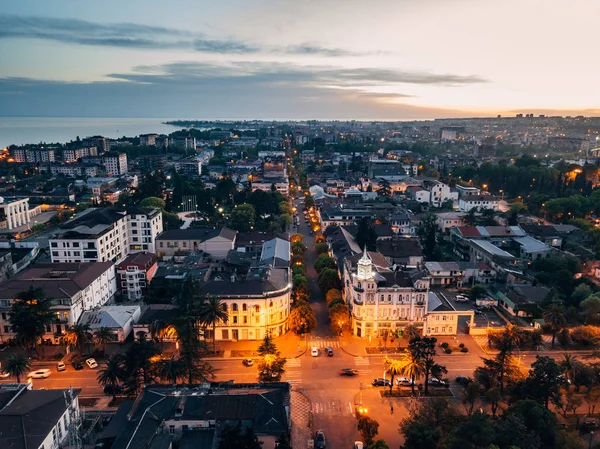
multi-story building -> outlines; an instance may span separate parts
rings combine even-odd
[[[114,176],[126,174],[128,172],[127,155],[124,153],[112,153],[112,152],[102,156],[102,165],[105,165],[106,171]]]
[[[122,293],[123,297],[131,301],[141,299],[146,295],[148,287],[158,267],[158,260],[156,255],[151,253],[144,252],[140,253],[130,254],[126,259],[117,266],[118,286]]]
[[[13,151],[13,156],[16,162],[30,162],[34,163],[53,162],[55,161],[55,153],[54,149],[23,148],[18,148]]]
[[[468,212],[473,209],[478,210],[489,209],[497,211],[499,210],[499,199],[495,196],[487,194],[483,194],[481,195],[466,195],[460,198],[459,199],[459,210],[463,212]]]
[[[0,228],[5,228],[12,230],[21,226],[29,225],[30,221],[29,202],[29,198],[17,197],[0,197]]]
[[[156,139],[160,136],[157,134],[143,134],[139,135],[140,142],[140,146],[156,146]]]
[[[51,309],[55,316],[51,324],[46,327],[46,333],[44,339],[58,344],[63,333],[69,326],[76,324],[83,312],[105,304],[113,299],[117,290],[114,266],[112,262],[98,262],[96,263],[38,263],[0,284],[0,336],[4,340],[15,337],[9,319],[11,305],[19,294],[26,291],[30,288],[43,290],[47,298],[51,299],[52,304]]]
[[[206,280],[201,286],[201,293],[219,298],[224,304],[228,312],[228,321],[217,323],[215,340],[261,340],[267,333],[275,337],[283,335],[288,329],[288,321],[291,303],[290,242],[276,238],[264,243],[259,260],[243,273],[226,273],[218,271],[207,274]],[[205,331],[205,338],[212,339],[212,328]]]
[[[183,173],[189,175],[196,176],[200,176],[202,173],[202,161],[196,158],[187,159],[173,162],[173,166],[177,173]]]
[[[365,248],[362,256],[358,255],[346,258],[344,264],[344,284],[346,301],[349,306],[352,318],[353,335],[365,338],[381,336],[387,333],[394,334],[408,324],[422,326],[427,312],[428,293],[430,281],[425,271],[416,269],[407,271],[397,270],[380,253],[368,253]]]
[[[169,137],[169,147],[181,148],[187,150],[195,150],[197,143],[195,137],[183,137],[180,136],[176,137]]]
[[[252,181],[252,191],[260,190],[267,191],[271,191],[273,186],[275,186],[275,189],[280,193],[286,197],[289,193],[289,180],[286,178],[272,178],[268,179],[264,178],[266,179]]]
[[[81,147],[83,148],[78,148],[62,149],[62,156],[63,162],[70,163],[78,161],[80,158],[84,157],[93,156],[97,156],[97,151],[96,147]]]
[[[40,165],[39,169],[40,173],[45,173],[49,172],[53,175],[60,174],[70,177],[83,176],[94,177],[98,175],[99,170],[99,166],[95,165],[73,164],[64,164],[55,163],[49,164]],[[103,171],[102,167],[100,167],[100,171]]]
[[[209,227],[195,227],[195,228],[167,230],[157,238],[157,254],[164,256],[173,256],[177,253],[181,253],[201,251],[209,255],[216,260],[220,260],[224,259],[229,251],[234,249],[236,238],[236,231],[230,229],[225,227],[220,229]]]
[[[87,147],[96,147],[99,154],[108,151],[110,147],[110,143],[108,138],[101,136],[92,136],[86,138],[81,141],[82,146]]]
[[[49,390],[32,390],[32,384],[4,384],[0,389],[0,394],[3,399],[0,411],[0,447],[8,449],[54,449],[68,446],[69,438],[69,432],[73,429],[72,418],[77,417],[76,422],[78,422],[80,414],[78,396],[81,390],[76,388],[69,391],[55,389]]]
[[[78,217],[64,224],[58,231],[58,237],[49,240],[52,262],[87,262],[108,261],[119,262],[131,253],[146,251],[156,253],[155,238],[163,231],[162,214],[159,210],[134,207],[123,209],[109,207],[105,208],[90,209]]]

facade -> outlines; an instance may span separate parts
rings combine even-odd
[[[480,195],[466,195],[459,198],[459,210],[463,212],[468,212],[473,209],[477,210],[484,209],[489,209],[497,211],[499,210],[499,201],[496,196],[485,194]]]
[[[69,177],[83,176],[94,177],[98,175],[99,171],[103,171],[102,167],[96,165],[76,164],[63,164],[56,163],[52,164],[48,164],[40,165],[39,169],[40,173],[50,172],[52,175],[63,174]]]
[[[150,283],[158,267],[158,259],[156,255],[151,253],[144,252],[131,254],[122,262],[117,267],[117,277],[118,287],[124,297],[131,301],[141,300],[146,294]]]
[[[5,228],[12,230],[21,226],[30,225],[29,198],[15,197],[0,197],[0,228]]]
[[[160,136],[157,134],[141,134],[140,136],[139,134],[140,142],[140,146],[156,146],[156,139]]]
[[[103,208],[90,209],[78,217],[66,223],[59,229],[57,237],[49,240],[52,262],[84,262],[107,261],[119,262],[129,254],[143,251],[156,253],[155,241],[157,236],[162,232],[162,214],[159,210],[134,207],[123,209],[109,207]]]
[[[127,156],[125,153],[108,153],[102,156],[102,163],[105,167],[107,172],[113,176],[122,175],[127,174],[128,171]]]
[[[97,309],[84,312],[79,320],[80,324],[88,325],[92,333],[101,328],[107,328],[111,330],[112,334],[112,341],[120,343],[124,342],[134,329],[134,324],[139,320],[141,313],[141,309],[139,305],[129,306],[118,306],[104,306]]]
[[[229,251],[234,249],[236,238],[236,231],[226,228],[199,227],[195,228],[168,230],[161,234],[157,239],[157,255],[170,257],[182,252],[186,253],[200,251],[210,255],[213,259],[218,260],[224,259]]]
[[[46,163],[55,161],[55,153],[54,149],[46,149],[24,148],[19,148],[13,151],[13,156],[16,162]]]
[[[462,226],[464,222],[464,213],[456,212],[439,212],[435,214],[437,216],[436,223],[439,229],[443,232],[449,231],[451,228],[455,227]]]
[[[96,147],[84,147],[80,148],[62,149],[62,156],[63,162],[68,163],[72,163],[77,161],[83,157],[93,156],[97,156],[97,151]]]
[[[187,159],[174,162],[173,165],[177,173],[182,173],[194,176],[200,176],[202,173],[202,162],[195,158]]]
[[[78,396],[81,390],[77,389],[68,391],[58,390],[33,390],[25,384],[5,384],[0,389],[0,394],[4,399],[3,406],[0,410],[0,447],[8,449],[56,449],[67,446],[72,417],[76,417],[76,423],[80,420],[80,414]]]
[[[423,271],[417,270],[404,271],[394,270],[390,263],[379,253],[368,253],[365,248],[361,258],[357,260],[358,256],[347,258],[344,263],[344,284],[346,301],[349,306],[352,317],[353,334],[359,337],[367,338],[381,336],[387,333],[395,334],[408,324],[415,324],[422,327],[427,311],[427,306],[429,286],[430,281]]]
[[[270,178],[267,179],[252,181],[252,191],[260,190],[267,191],[265,192],[271,191],[273,186],[275,186],[275,189],[280,193],[285,196],[289,195],[289,180],[286,178]]]
[[[56,343],[60,343],[60,336],[67,327],[77,323],[84,311],[93,309],[109,302],[113,299],[117,290],[114,266],[111,262],[99,262],[95,263],[38,263],[4,282],[0,283],[0,337],[4,340],[15,337],[8,319],[12,302],[19,293],[26,291],[31,287],[43,289],[47,298],[52,300],[52,310],[56,316],[51,325],[47,327],[44,339]]]

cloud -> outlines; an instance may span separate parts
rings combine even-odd
[[[32,38],[80,45],[138,49],[177,49],[209,53],[232,54],[249,54],[264,53],[298,55],[317,55],[329,57],[358,56],[366,54],[337,48],[330,48],[315,44],[303,44],[284,47],[254,44],[250,44],[236,39],[221,39],[209,37],[203,33],[132,23],[101,24],[82,20],[29,16],[19,16],[0,14],[0,38]]]

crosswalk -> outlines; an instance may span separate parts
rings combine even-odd
[[[370,359],[366,357],[355,357],[354,359],[355,365],[359,367],[370,366]]]
[[[299,358],[294,358],[290,359],[287,359],[286,366],[288,368],[293,368],[291,367],[297,368],[301,367],[301,359]]]
[[[284,376],[284,380],[289,382],[293,386],[291,387],[296,387],[302,384],[301,359],[299,358],[293,358],[287,360],[285,367],[286,370]]]
[[[340,416],[347,415],[354,415],[354,408],[351,402],[346,403],[336,399],[326,401],[313,403],[312,407],[313,409],[313,414],[318,415]]]
[[[308,343],[308,347],[310,348],[315,347],[320,348],[322,349],[327,347],[336,348],[340,348],[340,342],[336,340],[309,340]]]

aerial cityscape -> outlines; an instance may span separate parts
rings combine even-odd
[[[596,87],[595,22],[600,6],[590,1],[540,2],[409,1],[221,2],[83,2],[25,0],[5,5],[1,14],[0,131],[0,449],[464,449],[600,449],[600,182],[600,90]]]

